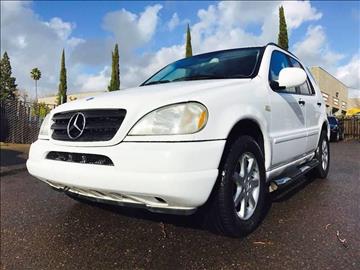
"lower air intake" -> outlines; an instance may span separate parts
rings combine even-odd
[[[46,159],[61,161],[85,164],[92,164],[110,166],[114,166],[113,162],[112,161],[109,157],[103,155],[91,154],[80,153],[60,152],[56,151],[52,151],[47,154]]]

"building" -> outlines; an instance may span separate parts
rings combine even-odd
[[[67,95],[67,100],[68,102],[79,99],[94,96],[98,95],[108,92],[106,91],[99,91],[95,92],[81,92]],[[57,105],[57,96],[50,96],[46,97],[38,98],[38,102],[40,103],[44,103],[52,107],[53,107]]]
[[[345,115],[348,107],[348,87],[343,83],[337,79],[332,75],[322,68],[320,67],[311,67],[310,70],[319,87],[321,91],[326,105],[328,115]]]

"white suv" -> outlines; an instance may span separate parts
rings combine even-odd
[[[30,174],[74,198],[124,205],[145,207],[151,211],[180,214],[191,214],[206,203],[207,217],[220,232],[232,236],[243,236],[254,230],[260,223],[270,205],[269,193],[295,181],[302,175],[311,170],[319,177],[325,178],[329,169],[329,126],[321,93],[310,73],[295,56],[272,43],[265,46],[218,51],[179,60],[165,67],[138,87],[66,103],[56,108],[44,119],[37,142],[32,144],[27,165]]]

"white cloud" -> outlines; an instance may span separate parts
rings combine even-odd
[[[107,13],[104,18],[103,23],[103,28],[113,34],[115,39],[121,42],[120,48],[122,48],[127,52],[134,48],[142,45],[150,40],[155,32],[159,17],[159,12],[163,7],[160,5],[155,5],[146,7],[144,12],[139,15],[130,12],[124,9],[117,11]]]
[[[85,42],[85,40],[81,38],[72,37],[67,40],[67,45],[68,45],[73,48],[74,47],[78,46],[80,44]]]
[[[104,17],[102,27],[113,36],[106,39],[97,39],[82,41],[74,50],[72,56],[71,63],[81,67],[92,66],[97,67],[111,64],[111,52],[114,47],[117,42],[119,46],[121,78],[121,88],[136,85],[146,78],[144,74],[148,74],[148,71],[141,71],[146,61],[152,56],[136,56],[134,51],[138,48],[143,46],[152,39],[159,21],[159,12],[162,8],[161,4],[152,6],[147,6],[142,13],[136,14],[123,9],[107,13]],[[86,86],[84,78],[90,79],[91,75],[84,75],[81,80],[77,81],[76,92],[79,88],[86,90]],[[92,75],[98,80],[106,78],[100,74]],[[84,85],[80,86],[78,82],[84,82]],[[100,88],[99,91],[105,88]],[[101,84],[96,85],[101,86]]]
[[[330,71],[330,72],[334,72],[334,69],[340,60],[344,58],[345,55],[336,52],[331,50],[324,30],[322,26],[319,25],[315,26],[310,26],[308,27],[306,35],[304,39],[294,44],[293,49],[296,56],[300,59],[308,66],[321,66]]]
[[[178,14],[175,12],[172,16],[172,17],[168,23],[168,27],[171,32],[174,28],[175,28],[180,24],[180,20]]]
[[[73,35],[73,31],[76,26],[74,22],[67,22],[57,16],[45,22],[35,13],[28,2],[1,2],[1,18],[2,32],[1,47],[2,51],[7,50],[10,56],[13,70],[20,88],[33,89],[33,83],[29,75],[30,70],[36,66],[42,71],[43,77],[39,83],[41,94],[56,92],[58,81],[61,49],[65,47],[68,72],[68,92],[105,90],[109,82],[111,58],[111,53],[115,43],[119,43],[121,88],[137,85],[165,65],[184,56],[185,31],[178,43],[168,47],[161,48],[157,51],[144,53],[140,56],[136,49],[143,48],[152,41],[161,20],[160,15],[162,5],[154,5],[145,7],[143,12],[137,14],[124,9],[110,12],[104,15],[102,28],[109,33],[108,37],[100,39],[83,39]],[[284,6],[290,39],[293,31],[306,22],[317,21],[322,17],[322,13],[315,9],[309,1],[258,2],[254,1],[225,1],[210,5],[206,8],[197,11],[197,18],[191,26],[192,42],[194,54],[221,49],[264,44],[277,41],[278,25],[278,9],[280,5]],[[332,72],[347,84],[352,85],[351,81],[360,67],[354,68],[359,61],[359,57],[336,70],[339,61],[344,55],[331,50],[323,26],[309,26],[305,37],[292,47],[294,52],[308,65],[320,65]],[[166,25],[170,31],[186,20],[180,21],[178,14],[174,13]],[[260,28],[260,32],[255,34],[247,29],[254,26]],[[98,72],[84,72],[90,67],[101,71]]]
[[[62,49],[65,48],[67,58],[71,54],[71,50],[81,42],[81,39],[72,36],[72,32],[75,26],[75,23],[66,22],[59,18],[53,18],[48,21],[41,20],[39,16],[34,13],[29,2],[25,2],[1,1],[1,53],[7,51],[9,55],[12,66],[13,73],[16,78],[16,82],[21,90],[25,89],[29,92],[30,96],[34,96],[34,84],[30,76],[30,72],[32,68],[37,67],[42,71],[42,77],[39,82],[39,94],[43,95],[56,92],[57,88],[60,63],[60,57]],[[73,78],[74,74],[74,68],[68,65],[68,74],[69,78]],[[72,87],[71,81],[69,81],[69,89]]]
[[[355,54],[347,64],[340,66],[337,70],[335,74],[336,77],[347,85],[350,89],[349,88],[349,93],[351,96],[355,96],[360,98],[360,54]]]
[[[111,63],[111,52],[115,43],[119,43],[121,65],[131,68],[133,62],[138,62],[133,51],[151,40],[155,32],[159,18],[158,14],[162,7],[161,5],[147,6],[141,14],[136,14],[123,10],[108,13],[104,18],[103,28],[112,34],[110,38],[94,40],[86,40],[72,35],[76,24],[72,22],[67,22],[57,16],[47,21],[43,20],[33,11],[29,2],[19,2],[1,1],[1,28],[2,32],[1,45],[1,53],[7,51],[10,57],[14,75],[19,88],[29,91],[30,96],[34,96],[33,86],[34,84],[29,75],[32,68],[37,66],[42,72],[42,77],[39,82],[39,94],[44,95],[55,94],[57,90],[61,51],[65,47],[68,81],[68,92],[99,90],[106,90],[109,79],[109,70],[103,67]],[[101,68],[100,72],[91,74],[87,72],[89,65],[97,69]]]
[[[20,49],[24,49],[28,44],[27,45],[26,37],[22,35],[19,35],[17,38],[17,45]]]
[[[75,86],[78,91],[93,91],[106,90],[110,79],[110,70],[109,66],[105,66],[103,70],[100,71],[98,75],[80,74],[76,79]]]
[[[286,17],[286,21],[288,28],[293,29],[298,28],[303,22],[307,21],[318,20],[322,18],[322,13],[317,11],[315,7],[312,7],[310,1],[283,1],[282,4],[283,5]]]
[[[278,24],[278,9],[280,5],[284,6],[290,36],[292,30],[298,27],[305,22],[321,19],[322,14],[311,6],[310,2],[294,1],[275,2],[271,1],[266,3],[253,1],[225,1],[220,2],[216,5],[210,5],[206,10],[202,9],[198,11],[199,22],[192,26],[192,38],[195,50],[200,52],[218,49],[229,48],[253,45],[262,45],[271,42],[277,42]],[[256,25],[261,28],[261,32],[257,35],[247,31],[248,25]]]
[[[75,27],[75,24],[74,24],[67,22],[62,21],[62,19],[57,17],[55,17],[51,19],[47,22],[44,22],[45,25],[54,30],[59,37],[60,39],[65,40],[69,37],[72,31]]]
[[[191,25],[191,30],[193,50],[194,54],[216,50],[246,46],[259,45],[263,45],[269,42],[275,42],[277,39],[278,25],[278,7],[283,4],[289,21],[289,31],[307,21],[318,20],[322,15],[308,2],[290,2],[297,6],[291,9],[287,2],[268,2],[265,6],[263,2],[225,1],[217,4],[208,6],[207,9],[201,9],[197,12],[198,20],[195,24]],[[136,86],[153,73],[162,67],[173,61],[184,57],[184,48],[185,32],[182,40],[179,44],[170,47],[162,48],[157,52],[138,57],[138,61],[126,63],[126,66],[122,65],[122,86]],[[257,35],[250,32],[246,31],[246,27],[252,24],[256,24],[261,26],[262,32]],[[296,9],[300,10],[301,14],[294,12]],[[173,14],[174,21],[178,15]],[[289,14],[287,14],[287,9],[289,9]]]

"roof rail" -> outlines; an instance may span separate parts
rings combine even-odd
[[[285,51],[293,56],[298,59],[297,56],[294,55],[294,54],[287,50],[281,47],[277,44],[272,42],[268,43],[264,46],[266,47],[270,45],[276,46],[277,47]]]

